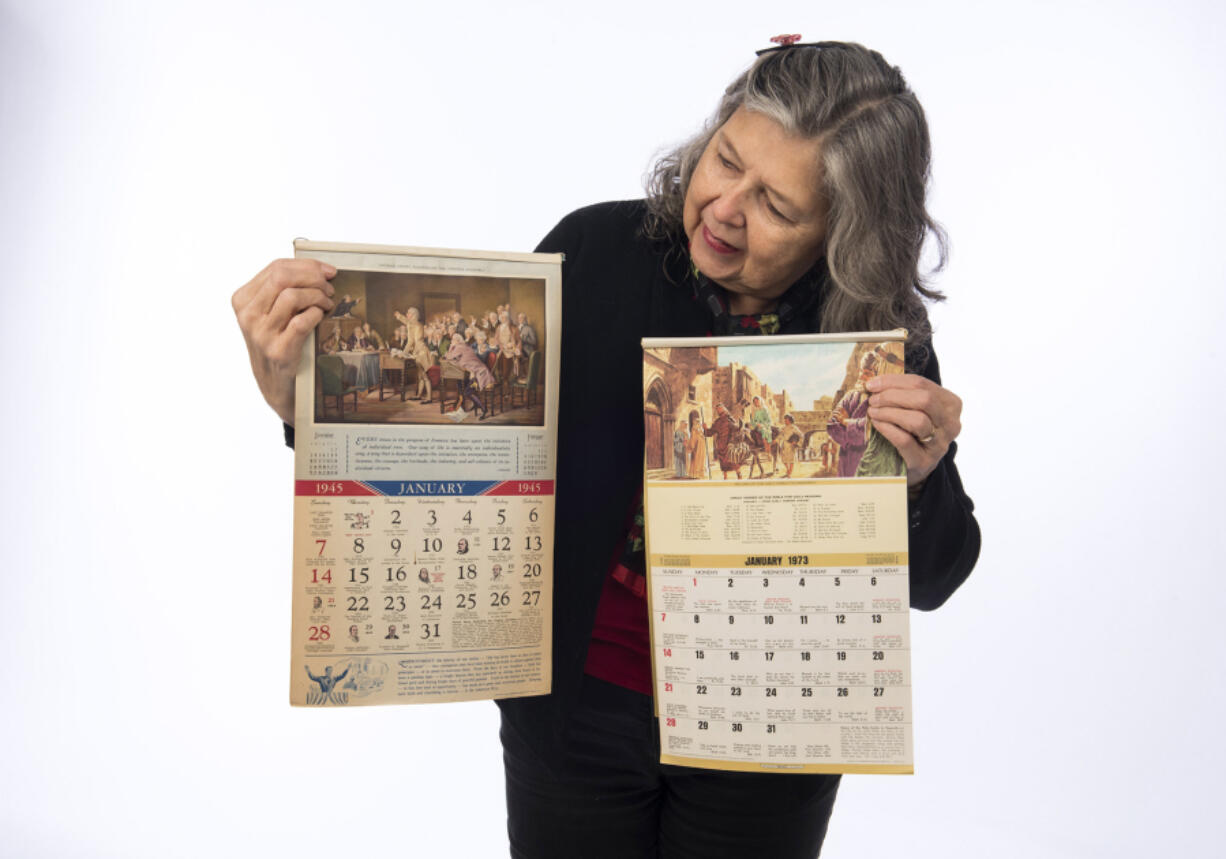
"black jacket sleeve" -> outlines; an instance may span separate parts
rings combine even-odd
[[[957,446],[954,442],[937,467],[927,478],[920,496],[909,504],[909,541],[910,591],[912,607],[929,611],[941,606],[968,577],[977,560],[981,543],[980,529],[973,515],[974,505],[965,492],[955,464]],[[935,355],[930,349],[919,374],[939,384],[941,372]]]

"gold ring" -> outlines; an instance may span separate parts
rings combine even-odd
[[[925,437],[918,440],[923,445],[927,445],[931,443],[935,438],[935,430]]]

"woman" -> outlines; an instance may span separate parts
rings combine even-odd
[[[907,461],[910,502],[911,605],[927,610],[942,604],[970,572],[978,553],[979,533],[952,461],[962,403],[940,384],[923,299],[941,297],[926,287],[916,271],[925,235],[941,235],[923,207],[930,149],[923,111],[901,75],[879,55],[856,44],[822,43],[767,51],[725,91],[716,115],[701,133],[661,159],[649,179],[647,200],[595,205],[566,216],[537,249],[565,253],[562,366],[602,368],[600,396],[591,396],[589,374],[563,373],[560,392],[555,550],[555,603],[552,695],[500,702],[512,856],[813,857],[820,850],[839,777],[719,772],[660,765],[650,691],[640,505],[643,449],[640,337],[909,329],[908,364],[919,373],[874,378],[868,385],[870,418]],[[263,395],[287,423],[293,419],[293,373],[304,338],[333,305],[332,267],[306,260],[276,262],[236,293],[233,300]]]
[[[678,421],[675,428],[673,444],[674,460],[674,476],[678,479],[683,479],[687,477],[687,450],[688,436],[685,421]]]
[[[710,476],[708,471],[706,438],[703,429],[699,411],[691,411],[689,418],[689,432],[687,440],[688,470],[688,476],[693,479],[706,479]]]

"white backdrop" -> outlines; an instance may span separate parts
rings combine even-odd
[[[0,638],[5,664],[0,852],[12,856],[402,855],[505,856],[501,770],[493,704],[339,711],[294,710],[287,705],[291,456],[250,378],[228,296],[294,238],[529,250],[562,214],[584,203],[636,196],[653,151],[694,131],[727,83],[776,32],[863,41],[903,67],[928,110],[936,149],[932,209],[953,236],[953,259],[939,282],[951,299],[934,313],[946,384],[967,400],[961,463],[986,536],[977,572],[942,611],[914,618],[917,775],[846,778],[828,840],[828,857],[1116,857],[1216,855],[1223,751],[1221,483],[1223,272],[1226,71],[1219,51],[1226,18],[1219,3],[1045,2],[1002,8],[979,2],[754,3],[393,2],[5,3],[0,4],[0,217],[4,242],[4,578]]]

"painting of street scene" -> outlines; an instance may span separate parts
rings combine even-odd
[[[388,423],[544,426],[545,280],[442,274],[413,274],[341,270],[333,280],[336,308],[318,325],[315,335],[315,423]]]
[[[894,447],[874,429],[867,415],[869,395],[864,385],[876,375],[904,372],[902,341],[866,342],[772,343],[754,337],[752,345],[659,347],[644,349],[644,417],[647,476],[649,480],[844,478],[905,475],[905,465]]]

